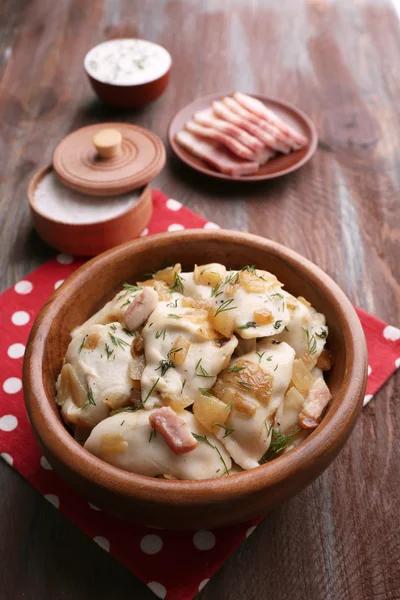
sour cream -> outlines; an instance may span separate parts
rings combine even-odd
[[[90,50],[85,57],[84,62],[85,69],[90,76],[101,82],[121,86],[138,85],[153,81],[161,77],[169,70],[172,61],[169,52],[161,46],[149,41],[131,38],[111,40],[101,43]]]

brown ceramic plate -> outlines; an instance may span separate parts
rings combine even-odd
[[[25,401],[30,421],[43,452],[50,463],[63,479],[92,503],[111,513],[155,527],[179,529],[210,528],[244,521],[265,513],[297,493],[324,471],[342,448],[354,426],[363,402],[367,376],[367,357],[365,341],[360,322],[350,302],[336,284],[319,268],[291,250],[264,238],[235,231],[188,230],[172,233],[164,233],[137,240],[115,248],[91,260],[77,271],[52,295],[40,312],[32,329],[25,354],[23,374]],[[127,472],[104,462],[81,447],[64,426],[55,402],[55,382],[61,368],[72,330],[82,323],[114,295],[124,281],[134,281],[143,276],[143,272],[161,268],[180,261],[186,270],[196,264],[217,261],[236,269],[246,264],[255,264],[276,274],[290,292],[306,297],[316,309],[325,313],[329,330],[329,347],[335,362],[327,379],[332,395],[332,401],[321,423],[311,435],[294,450],[258,468],[225,477],[196,481],[161,480]]]
[[[177,156],[187,164],[198,171],[217,178],[235,181],[260,181],[275,178],[289,173],[301,167],[312,157],[316,150],[318,141],[317,131],[311,120],[300,109],[289,103],[260,94],[250,94],[261,101],[280,117],[309,139],[308,146],[300,150],[292,152],[287,155],[279,154],[264,165],[254,174],[236,177],[231,176],[221,173],[201,160],[191,154],[175,141],[175,136],[191,118],[195,112],[209,108],[212,102],[232,93],[228,92],[215,94],[199,98],[186,106],[175,115],[170,124],[168,134],[170,145]]]

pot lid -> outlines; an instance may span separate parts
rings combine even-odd
[[[152,132],[138,126],[126,123],[102,123],[81,128],[66,136],[58,145],[53,153],[53,167],[58,177],[64,185],[84,194],[91,195],[119,195],[140,187],[152,180],[161,170],[165,163],[165,149],[161,140]]]

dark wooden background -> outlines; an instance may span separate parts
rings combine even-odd
[[[395,325],[400,325],[400,215],[398,198],[400,189],[400,22],[391,2],[383,0],[125,0],[0,0],[0,224],[1,230],[0,285],[3,290],[54,254],[34,234],[26,201],[26,187],[35,169],[51,160],[53,147],[73,128],[103,120],[129,120],[152,129],[166,142],[167,125],[176,111],[199,95],[234,90],[266,93],[295,103],[315,121],[320,137],[320,148],[311,162],[300,171],[277,181],[256,185],[230,185],[197,175],[171,157],[155,183],[165,193],[225,227],[251,231],[290,246],[325,269],[356,304]],[[305,491],[269,516],[202,591],[200,600],[223,599],[309,600],[400,599],[400,458],[399,377],[397,373],[364,411],[347,446],[327,472]],[[0,460],[0,599],[65,600],[153,598],[151,591],[65,519],[9,467]],[[174,60],[171,83],[163,98],[140,112],[122,112],[102,107],[93,96],[82,67],[86,50],[106,38],[135,35],[166,45]]]

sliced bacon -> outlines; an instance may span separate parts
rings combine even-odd
[[[315,429],[319,424],[321,415],[331,398],[330,391],[322,377],[314,381],[311,387],[303,407],[302,411],[299,416],[299,424],[302,429]]]
[[[135,295],[131,303],[127,308],[123,316],[124,326],[130,331],[134,331],[144,324],[157,305],[158,301],[158,294],[154,289],[146,286],[139,292]]]
[[[254,151],[261,151],[265,146],[263,142],[254,136],[248,133],[242,129],[231,123],[222,119],[217,118],[211,108],[194,113],[193,119],[195,122],[206,127],[211,127],[236,139],[244,145]]]
[[[183,418],[177,415],[171,407],[163,407],[153,412],[149,417],[150,425],[155,429],[160,432],[167,444],[174,453],[178,455],[190,452],[196,448],[198,443],[192,434],[189,428]]]
[[[266,163],[269,159],[276,155],[275,151],[269,148],[265,147],[264,149],[257,153],[257,160],[260,165],[262,165]]]
[[[256,156],[254,151],[251,150],[236,139],[211,127],[205,127],[192,121],[190,121],[185,124],[185,129],[197,136],[203,138],[219,143],[226,147],[237,156],[243,159],[251,160],[255,160]]]
[[[215,114],[219,117],[243,129],[254,136],[263,141],[265,145],[277,151],[286,153],[290,150],[288,146],[278,141],[269,133],[242,117],[233,112],[221,101],[213,101],[212,106]]]
[[[271,134],[275,140],[283,144],[284,152],[288,152],[291,149],[297,149],[297,146],[279,129],[273,124],[263,119],[246,109],[233,98],[229,97],[225,97],[222,101],[231,111],[244,118],[245,118],[252,123]]]
[[[306,137],[299,133],[292,127],[286,123],[271,110],[266,107],[263,103],[255,98],[239,92],[235,92],[233,95],[234,99],[246,109],[276,126],[290,139],[297,144],[297,149],[298,149],[307,145],[308,141]]]
[[[245,161],[238,158],[221,146],[196,137],[196,136],[185,130],[176,134],[175,139],[179,144],[192,154],[208,163],[221,172],[233,176],[240,176],[253,173],[257,171],[259,167],[258,161]]]

